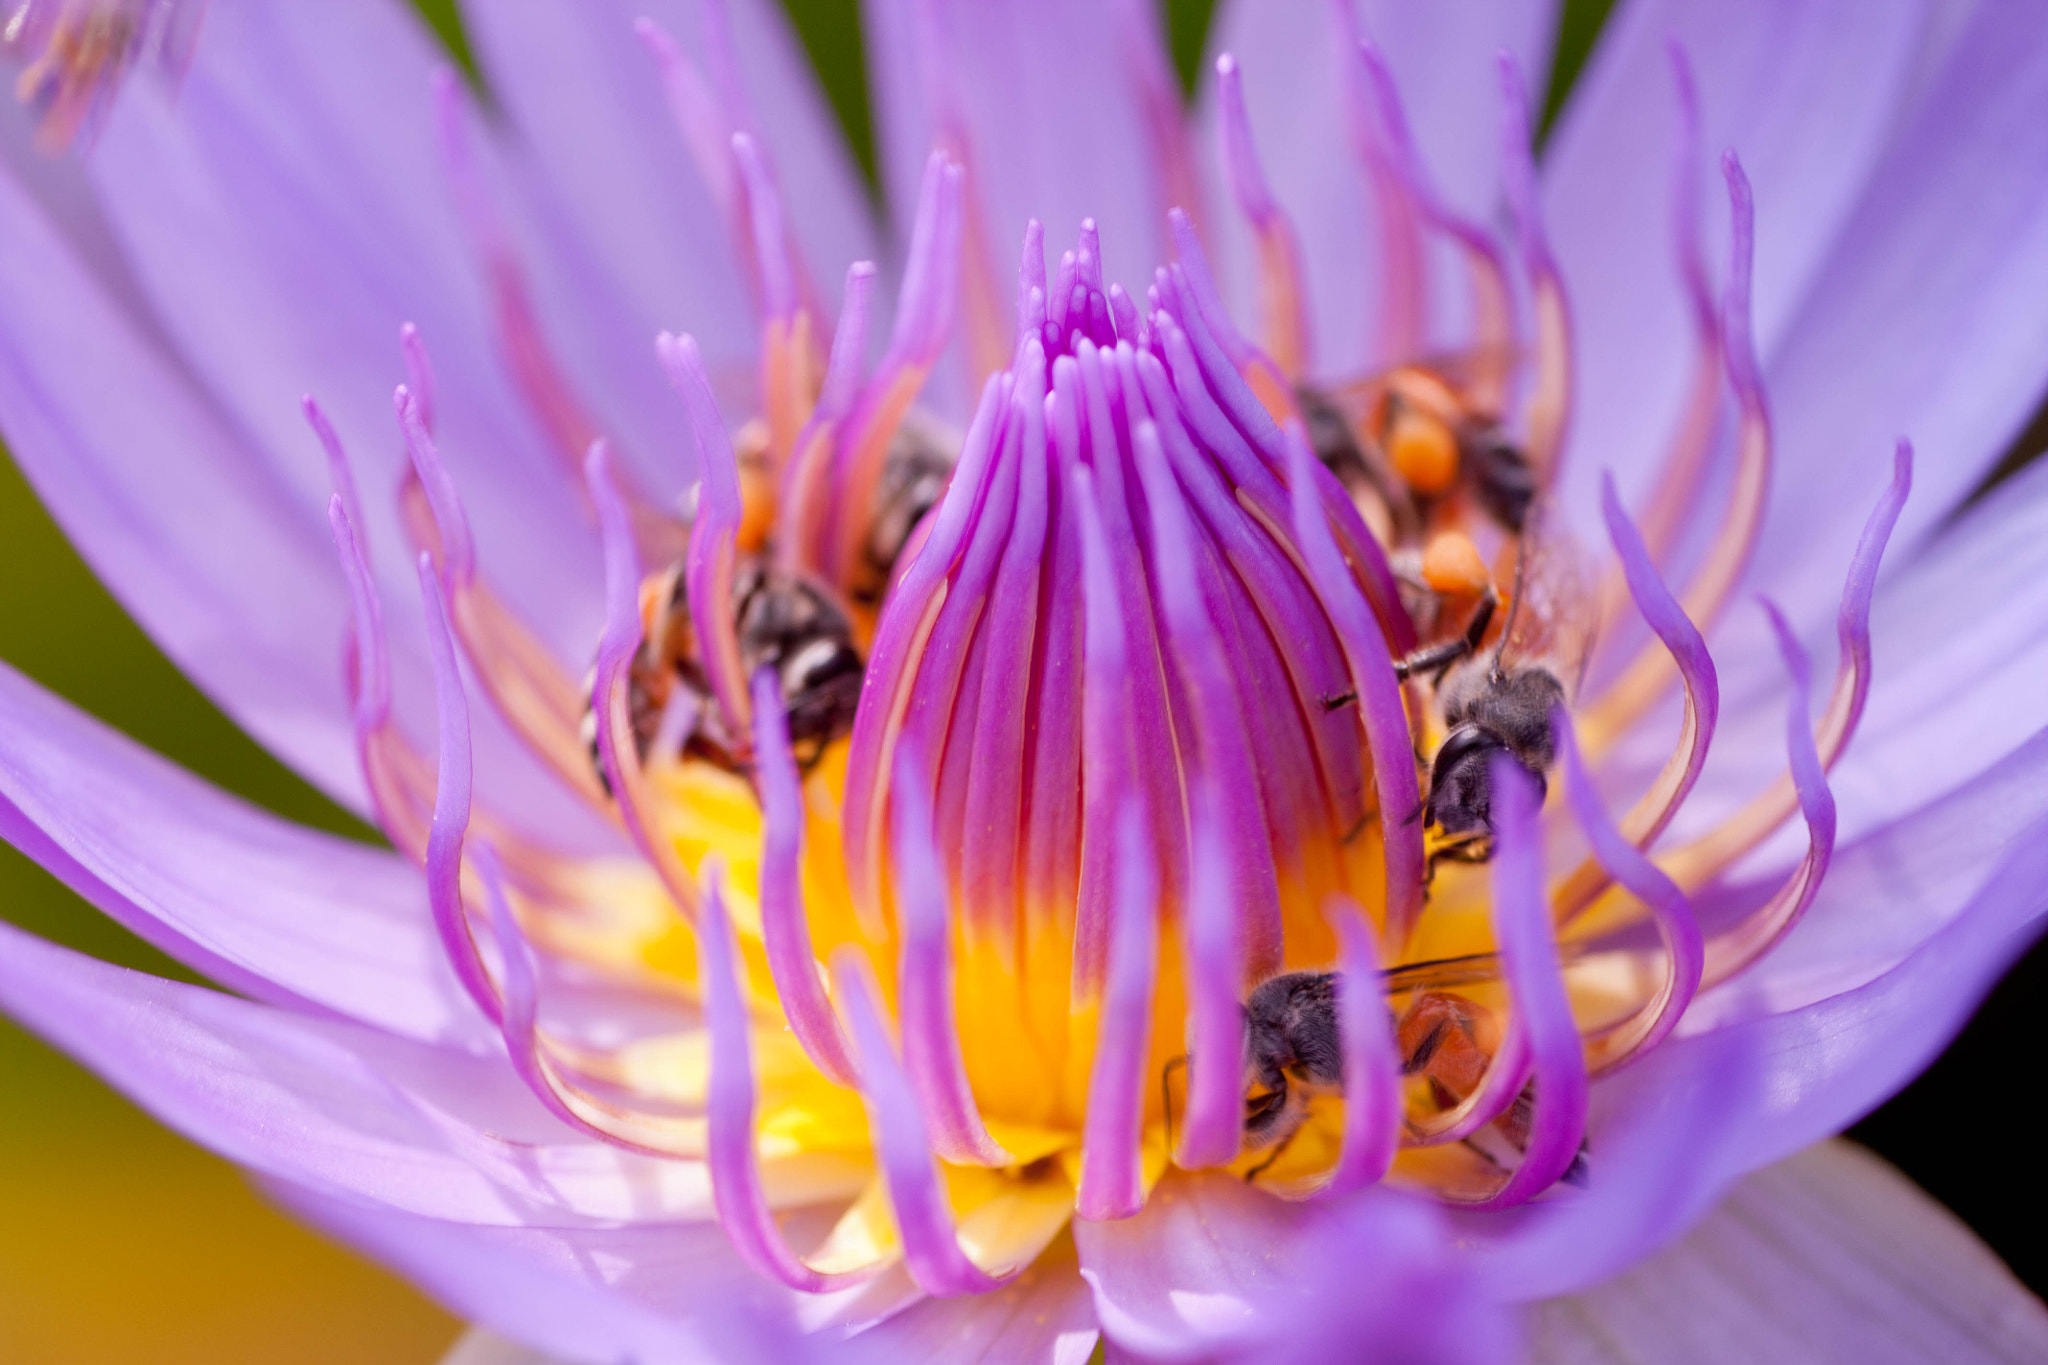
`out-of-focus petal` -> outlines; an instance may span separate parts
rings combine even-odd
[[[1341,78],[1344,54],[1330,0],[1231,0],[1217,14],[1208,49],[1233,53],[1239,61],[1252,130],[1276,199],[1292,215],[1300,235],[1319,374],[1352,373],[1369,359],[1379,264],[1375,213],[1350,133]],[[1544,72],[1556,27],[1556,5],[1549,0],[1465,0],[1417,5],[1397,0],[1367,0],[1355,6],[1361,32],[1386,55],[1431,179],[1451,206],[1484,222],[1500,202],[1500,115],[1496,57],[1510,52],[1525,72]],[[1257,269],[1241,216],[1219,202],[1200,226],[1215,255],[1232,313],[1243,322],[1254,318]],[[1206,73],[1197,158],[1205,165],[1217,164],[1212,71]],[[1462,307],[1465,287],[1459,274],[1445,275]]]
[[[2048,1356],[2048,1311],[1961,1222],[1891,1168],[1861,1149],[1839,1141],[1817,1146],[1742,1180],[1718,1209],[1680,1243],[1595,1289],[1533,1308],[1529,1357],[1539,1365],[1585,1365],[1653,1358],[1661,1365],[1703,1365],[1739,1359],[1805,1365],[1851,1360],[1876,1365],[2036,1361]]]
[[[1296,1271],[1264,1294],[1254,1328],[1221,1345],[1220,1357],[1234,1365],[1288,1365],[1301,1361],[1399,1361],[1406,1365],[1502,1365],[1521,1360],[1511,1309],[1487,1295],[1488,1286],[1456,1241],[1444,1211],[1424,1199],[1379,1186],[1329,1206],[1294,1252]]]
[[[1217,1339],[1239,1335],[1258,1323],[1259,1306],[1299,1269],[1289,1257],[1310,1217],[1305,1206],[1282,1201],[1227,1173],[1170,1174],[1153,1189],[1138,1215],[1117,1221],[1075,1223],[1074,1235],[1083,1275],[1093,1292],[1097,1319],[1118,1346],[1149,1359],[1196,1359],[1210,1354]]]
[[[1180,135],[1179,108],[1153,5],[1118,0],[862,0],[881,176],[896,235],[904,238],[913,219],[925,158],[940,146],[965,156],[968,266],[957,333],[968,347],[993,323],[1006,353],[1012,336],[1016,245],[1028,220],[1037,218],[1053,243],[1065,243],[1087,217],[1099,224],[1103,275],[1140,297],[1156,263],[1173,258],[1164,215],[1183,196],[1153,134]],[[1168,73],[1165,102],[1148,74]],[[958,388],[961,408],[979,382]],[[989,302],[996,317],[979,316]]]
[[[322,535],[318,502],[297,499],[278,485],[259,454],[102,290],[6,174],[0,176],[0,388],[0,429],[32,485],[100,577],[178,665],[259,739],[328,791],[361,808],[364,802],[338,659],[348,599]]]
[[[465,1334],[450,1353],[442,1358],[440,1365],[559,1365],[561,1358],[548,1356],[479,1328]]]
[[[633,30],[636,18],[650,17],[689,54],[714,88],[721,82],[703,42],[702,6],[683,0],[610,0],[594,5],[562,0],[493,0],[464,7],[487,82],[554,193],[561,213],[605,290],[627,304],[615,320],[634,332],[611,340],[646,348],[646,339],[661,330],[687,331],[698,339],[716,379],[750,393],[758,330],[745,261],[735,253],[734,225],[707,186],[664,98],[657,65]],[[851,261],[875,257],[878,245],[858,175],[801,48],[777,5],[759,0],[724,0],[733,57],[753,129],[777,170],[787,219],[813,286],[827,297]]]
[[[432,86],[439,55],[418,20],[390,0],[345,4],[250,0],[211,7],[193,63],[172,99],[139,84],[126,91],[89,163],[107,213],[164,328],[212,394],[266,457],[278,488],[317,514],[330,492],[326,470],[296,408],[298,394],[315,391],[354,458],[391,615],[414,622],[410,576],[393,495],[405,460],[390,411],[391,389],[403,371],[396,340],[401,323],[414,321],[434,354],[439,444],[463,493],[482,558],[496,588],[565,659],[578,659],[599,624],[595,537],[576,511],[573,475],[530,417],[500,358],[481,260],[460,223],[438,133]]]
[[[1760,0],[1703,6],[1681,0],[1642,0],[1616,12],[1564,111],[1546,153],[1543,170],[1544,214],[1575,311],[1578,374],[1572,443],[1583,458],[1568,461],[1567,479],[1576,506],[1595,508],[1600,471],[1613,466],[1628,500],[1640,497],[1679,413],[1693,355],[1693,330],[1680,274],[1670,186],[1680,149],[1678,96],[1669,52],[1674,43],[1684,51],[1699,93],[1701,148],[1710,157],[1731,146],[1740,155],[1758,204],[1753,316],[1762,353],[1782,335],[1882,151],[1894,108],[1923,49],[1930,0],[1833,0],[1792,10]],[[1703,193],[1701,228],[1708,260],[1724,260],[1725,217]],[[1694,171],[1704,189],[1711,167],[1703,162]]]
[[[1897,541],[1907,546],[1946,516],[2025,420],[2042,388],[2048,317],[2026,303],[2048,289],[2048,128],[2030,114],[2048,95],[2048,61],[2025,7],[1985,5],[1966,13],[1920,5],[1822,6],[1789,14],[1779,5],[1645,6],[1623,17],[1568,115],[1545,171],[1546,203],[1578,311],[1582,366],[1567,501],[1589,509],[1599,466],[1613,463],[1626,489],[1640,489],[1668,437],[1691,355],[1666,211],[1669,159],[1658,134],[1673,123],[1665,36],[1677,30],[1695,64],[1707,147],[1732,142],[1756,183],[1758,342],[1775,421],[1777,466],[1749,583],[1765,585],[1795,623],[1812,624],[1830,604],[1871,484],[1895,438],[1909,434],[1924,454]],[[1760,624],[1739,612],[1716,644],[1718,654],[1768,653]]]
[[[1805,295],[1797,319],[1765,353],[1766,379],[1775,409],[1781,464],[1751,576],[1788,609],[1825,610],[1857,534],[1871,476],[1898,435],[1907,433],[1923,453],[1894,543],[1907,547],[1940,524],[1999,457],[2038,404],[2048,372],[2048,315],[2026,303],[2048,293],[2048,124],[2031,114],[2048,103],[2048,46],[2039,41],[2038,15],[2021,6],[1990,4],[1976,10],[1921,86]]]
[[[342,1021],[318,1020],[105,964],[0,925],[0,1001],[9,1013],[87,1065],[167,1124],[243,1166],[340,1197],[433,1217],[510,1226],[608,1221],[691,1222],[712,1216],[708,1187],[699,1163],[641,1157],[578,1137],[549,1116],[500,1061],[430,1047]]]
[[[277,1003],[309,1003],[412,1037],[484,1051],[492,1034],[457,986],[424,913],[425,892],[417,870],[389,852],[298,827],[232,798],[87,717],[0,665],[0,832],[115,919],[184,963],[245,994]]]
[[[1063,1238],[1011,1284],[990,1294],[924,1301],[857,1338],[876,1361],[914,1361],[924,1365],[1085,1365],[1095,1350],[1099,1334],[1085,1282],[1079,1277],[1073,1248]]]
[[[488,1227],[430,1220],[333,1199],[299,1186],[269,1181],[270,1193],[293,1212],[403,1273],[455,1312],[527,1348],[504,1358],[508,1365],[548,1365],[556,1360],[584,1365],[700,1365],[704,1362],[858,1362],[873,1359],[855,1343],[841,1346],[836,1339],[890,1318],[917,1297],[906,1276],[886,1276],[860,1288],[819,1296],[799,1295],[743,1270],[715,1224],[610,1228]],[[454,1365],[475,1365],[457,1353]],[[799,1338],[791,1325],[815,1335]]]
[[[526,1347],[496,1341],[467,1359],[460,1351],[449,1359],[466,1365],[627,1365],[695,1365],[707,1359],[703,1341],[684,1324],[693,1309],[755,1303],[767,1312],[759,1280],[748,1283],[717,1227],[599,1230],[489,1228],[390,1213],[273,1180],[267,1187],[272,1197],[297,1216],[396,1269],[453,1312],[481,1323]]]

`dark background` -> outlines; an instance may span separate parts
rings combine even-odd
[[[0,1018],[0,1360],[231,1365],[241,1362],[432,1362],[454,1337],[459,1326],[402,1282],[315,1237],[262,1204],[229,1165],[169,1134],[68,1060]],[[0,460],[0,657],[113,725],[229,789],[294,819],[367,840],[376,836],[295,777],[238,730],[172,667],[93,579],[8,461]],[[1852,1131],[1963,1216],[2038,1291],[2048,1287],[2036,1196],[2015,1193],[2007,1163],[1958,1150],[1957,1132],[2037,1067],[2044,1035],[2038,1004],[2048,986],[2048,951],[2038,949],[2014,969],[1955,1045],[1921,1080]],[[0,843],[0,916],[99,957],[191,981],[192,975],[113,925],[8,846]],[[873,167],[856,0],[785,0],[871,179]],[[1582,63],[1613,0],[1567,0],[1545,125]],[[1198,65],[1213,0],[1166,0],[1175,57],[1187,81]],[[452,0],[414,0],[460,60],[468,63]],[[2006,473],[2048,444],[2048,424],[2037,420],[2000,467]]]

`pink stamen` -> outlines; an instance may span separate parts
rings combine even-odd
[[[1832,854],[1836,829],[1836,808],[1810,722],[1810,669],[1807,656],[1778,609],[1766,599],[1763,603],[1792,681],[1787,723],[1788,762],[1809,836],[1808,850],[1790,876],[1768,902],[1732,928],[1715,935],[1707,941],[1703,988],[1718,984],[1743,970],[1783,938],[1811,904]]]
[[[752,1026],[738,978],[738,954],[722,891],[723,874],[715,859],[706,868],[697,926],[700,942],[700,984],[711,1049],[708,1104],[708,1162],[718,1222],[744,1260],[758,1272],[801,1291],[819,1293],[872,1277],[884,1267],[882,1263],[845,1273],[823,1273],[812,1268],[791,1250],[774,1218],[761,1177],[755,1128],[756,1094],[749,1042]]]
[[[1540,804],[1534,781],[1512,758],[1502,753],[1493,759],[1492,772],[1497,838],[1492,867],[1493,920],[1515,1011],[1508,1030],[1522,1042],[1514,1054],[1528,1058],[1534,1085],[1534,1109],[1525,1157],[1502,1187],[1476,1207],[1494,1209],[1522,1204],[1556,1184],[1577,1160],[1587,1121],[1589,1083],[1583,1047],[1559,964],[1545,898]],[[1506,1046],[1487,1076],[1503,1072]]]
[[[961,167],[936,154],[928,161],[899,298],[895,329],[882,362],[856,400],[836,436],[833,472],[835,517],[827,522],[822,562],[836,567],[835,581],[851,582],[858,572],[864,528],[881,474],[889,440],[945,344],[960,291]]]
[[[1614,1069],[1662,1042],[1679,1021],[1700,987],[1705,949],[1689,900],[1673,881],[1642,853],[1639,842],[1631,839],[1609,819],[1584,765],[1568,713],[1560,707],[1552,721],[1570,805],[1598,860],[1615,882],[1643,902],[1652,915],[1664,950],[1665,970],[1657,992],[1631,1020],[1595,1041],[1589,1067],[1595,1073]]]
[[[468,587],[475,582],[476,564],[473,540],[461,499],[423,422],[420,405],[406,386],[396,388],[393,399],[413,468],[432,513],[438,551],[435,555],[443,582],[451,589]]]
[[[1621,507],[1611,474],[1603,478],[1603,512],[1628,590],[1641,613],[1674,660],[1684,685],[1684,713],[1678,745],[1649,789],[1628,812],[1621,824],[1623,838],[1636,849],[1647,848],[1665,829],[1694,786],[1703,767],[1718,718],[1718,676],[1704,640],[1658,574],[1646,546]],[[1554,896],[1554,915],[1562,926],[1592,905],[1610,883],[1597,862],[1589,859],[1576,869]]]
[[[1384,996],[1374,985],[1380,978],[1379,960],[1364,910],[1349,897],[1334,894],[1324,905],[1325,916],[1337,932],[1340,948],[1339,1022],[1344,1068],[1344,1122],[1342,1146],[1336,1167],[1315,1197],[1332,1200],[1378,1183],[1385,1176],[1398,1150],[1403,1110],[1400,1054]]]
[[[759,890],[763,942],[776,993],[791,1030],[818,1068],[839,1085],[856,1085],[850,1046],[824,989],[804,907],[802,873],[805,815],[801,782],[789,742],[779,683],[772,669],[763,668],[754,679],[754,756],[764,827]]]
[[[1377,214],[1381,246],[1381,265],[1373,275],[1380,288],[1377,351],[1382,365],[1398,365],[1424,352],[1428,323],[1427,263],[1418,204],[1396,169],[1363,56],[1363,41],[1349,0],[1330,0],[1342,53],[1346,112],[1354,149],[1367,178]]]
[[[1241,75],[1235,58],[1226,53],[1216,60],[1219,122],[1225,165],[1237,205],[1252,229],[1260,264],[1262,330],[1274,377],[1283,386],[1298,381],[1311,365],[1311,329],[1297,233],[1290,219],[1273,199],[1259,158],[1245,106]]]
[[[1232,818],[1217,813],[1233,790],[1229,783],[1213,778],[1205,782],[1194,810],[1190,849],[1189,900],[1183,922],[1186,988],[1188,997],[1188,1077],[1184,1132],[1172,1159],[1185,1169],[1226,1165],[1238,1155],[1242,1138],[1244,1025],[1242,999],[1247,976],[1240,936],[1238,885],[1249,878],[1243,862],[1233,858],[1233,845],[1243,837]],[[1256,879],[1261,891],[1269,878]]]
[[[745,133],[735,133],[730,144],[746,190],[753,248],[764,315],[786,321],[793,318],[798,306],[796,268],[782,213],[781,200],[773,179],[753,139]]]
[[[461,893],[463,848],[470,817],[472,762],[468,709],[456,662],[454,643],[431,558],[423,552],[419,558],[419,575],[427,622],[429,650],[437,700],[438,746],[435,800],[425,859],[425,872],[433,921],[447,958],[466,992],[493,1024],[502,1024],[503,1012],[497,993],[479,956]]]
[[[736,555],[736,535],[742,516],[737,459],[693,337],[662,333],[657,339],[657,354],[668,376],[685,400],[701,482],[697,511],[691,530],[686,573],[689,612],[707,676],[733,734],[745,734],[751,726],[750,704],[732,609]]]
[[[1866,523],[1848,573],[1838,617],[1840,659],[1828,706],[1815,730],[1814,741],[1823,770],[1831,769],[1852,739],[1868,695],[1872,665],[1869,616],[1878,569],[1885,549],[1911,488],[1912,449],[1902,440],[1895,451],[1894,476]],[[1794,781],[1783,777],[1715,830],[1674,853],[1666,864],[1681,884],[1695,885],[1754,846],[1782,824],[1801,802]]]
[[[579,734],[583,697],[553,655],[493,594],[479,576],[469,523],[458,491],[426,429],[416,397],[402,385],[394,396],[413,466],[413,478],[404,486],[412,532],[420,550],[439,556],[443,589],[459,640],[493,706],[526,745],[568,785],[598,807],[605,804]],[[417,504],[424,497],[425,516]]]
[[[621,821],[636,848],[660,876],[664,888],[687,918],[695,918],[694,888],[670,841],[659,834],[652,820],[649,800],[642,784],[625,691],[627,668],[642,642],[643,630],[637,598],[641,574],[631,530],[631,514],[612,481],[608,448],[597,441],[585,461],[587,490],[597,513],[604,556],[606,620],[597,658],[591,704],[597,722],[598,756]]]
[[[1749,183],[1732,151],[1722,158],[1731,201],[1731,263],[1723,303],[1722,352],[1740,412],[1737,461],[1731,501],[1714,540],[1683,596],[1686,615],[1703,629],[1712,629],[1747,566],[1761,530],[1770,481],[1773,442],[1769,412],[1756,360],[1751,325],[1751,284],[1754,249],[1754,209]],[[1645,649],[1591,708],[1591,730],[1604,739],[1619,733],[1656,699],[1670,679],[1671,662],[1662,652]]]
[[[844,285],[842,303],[825,376],[816,403],[784,467],[778,492],[779,528],[775,551],[778,566],[787,572],[829,576],[831,566],[822,553],[830,528],[832,466],[839,428],[858,395],[864,371],[875,268],[873,262],[856,262],[849,268]]]
[[[1231,989],[1237,991],[1245,968],[1262,975],[1278,969],[1283,938],[1278,892],[1271,870],[1272,834],[1260,796],[1262,787],[1245,710],[1256,703],[1243,691],[1249,680],[1234,671],[1204,590],[1208,585],[1185,495],[1175,482],[1155,421],[1138,421],[1132,429],[1133,454],[1151,530],[1152,580],[1156,585],[1166,651],[1185,690],[1200,770],[1217,781],[1218,816],[1225,821],[1234,944],[1244,958]]]
[[[1694,508],[1717,426],[1723,367],[1719,314],[1708,278],[1698,227],[1700,215],[1697,168],[1700,158],[1699,112],[1691,68],[1682,48],[1674,41],[1670,53],[1678,111],[1678,134],[1673,159],[1672,205],[1674,252],[1695,335],[1695,361],[1685,403],[1660,465],[1656,484],[1640,521],[1644,540],[1656,557],[1666,555]],[[1619,606],[1618,584],[1612,584],[1603,605],[1603,618]]]
[[[990,590],[991,602],[1019,604],[1001,631],[986,633],[977,649],[981,666],[972,724],[962,743],[948,743],[944,775],[966,774],[965,798],[959,802],[958,830],[978,832],[961,838],[957,863],[966,904],[965,926],[970,944],[993,947],[1012,971],[1021,970],[1014,925],[1026,908],[1020,878],[1026,815],[1027,745],[1032,655],[1040,629],[1039,598],[1052,511],[1048,485],[1047,402],[1033,402],[1035,385],[1020,385],[1014,404],[1019,423],[1015,511]]]
[[[961,1248],[915,1092],[891,1044],[870,968],[856,947],[844,945],[834,953],[832,963],[836,995],[842,1002],[858,1055],[862,1095],[909,1272],[919,1287],[938,1297],[994,1290],[1023,1270],[1021,1265],[992,1274],[977,1266]]]
[[[1165,47],[1158,27],[1159,9],[1147,0],[1113,0],[1109,21],[1114,27],[1118,50],[1132,91],[1136,95],[1148,150],[1146,165],[1154,172],[1158,205],[1197,214],[1201,209],[1201,189],[1179,82],[1165,59]]]
[[[407,375],[407,386],[413,395],[419,409],[421,424],[430,435],[436,431],[436,385],[429,355],[416,325],[408,321],[400,327],[400,347]]]
[[[844,850],[856,908],[876,938],[887,936],[880,912],[882,901],[882,845],[888,784],[882,775],[893,772],[894,751],[925,655],[925,645],[948,593],[946,580],[968,535],[1009,403],[1013,380],[1006,372],[989,378],[946,494],[930,518],[933,530],[904,571],[891,597],[891,609],[882,615],[866,671],[859,714],[848,758]]]
[[[1530,292],[1533,319],[1535,374],[1524,408],[1525,449],[1531,464],[1545,482],[1554,485],[1569,420],[1572,382],[1572,327],[1561,277],[1547,243],[1541,218],[1527,91],[1514,58],[1503,54],[1499,65],[1503,97],[1504,162],[1503,175]]]
[[[977,1108],[962,1056],[954,996],[955,980],[950,944],[954,914],[933,834],[927,771],[906,744],[898,748],[893,789],[894,885],[899,940],[899,1022],[903,1059],[939,1156],[949,1162],[1001,1167],[1016,1161],[990,1134]]]
[[[1336,624],[1370,751],[1383,841],[1386,883],[1384,932],[1388,955],[1398,958],[1421,911],[1424,866],[1421,822],[1411,816],[1421,805],[1407,718],[1388,643],[1362,594],[1345,570],[1311,474],[1316,460],[1299,425],[1291,424],[1286,435],[1292,466],[1293,525],[1295,541],[1325,607]]]
[[[391,724],[389,711],[390,679],[387,644],[379,599],[341,493],[330,498],[329,521],[351,594],[352,622],[343,656],[349,679],[358,760],[377,822],[399,851],[418,864],[425,860],[431,818],[433,775],[422,756]]]
[[[1430,181],[1414,141],[1394,79],[1382,52],[1367,39],[1359,43],[1361,72],[1375,109],[1386,164],[1426,225],[1449,238],[1465,258],[1472,288],[1475,363],[1468,389],[1471,403],[1480,412],[1498,415],[1504,403],[1506,386],[1512,368],[1514,339],[1514,304],[1502,251],[1488,232],[1449,209]]]
[[[649,17],[635,20],[634,29],[655,62],[670,111],[699,177],[722,215],[734,226],[736,243],[745,244],[745,234],[738,230],[740,210],[737,168],[729,155],[734,129],[710,84],[669,33]]]
[[[1103,993],[1084,1124],[1081,1171],[1075,1211],[1078,1217],[1097,1221],[1131,1216],[1139,1211],[1145,1200],[1142,1136],[1158,949],[1158,867],[1141,809],[1126,785],[1116,795],[1122,811],[1117,822],[1118,880],[1105,989]]]

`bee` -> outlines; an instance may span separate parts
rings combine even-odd
[[[848,586],[848,598],[869,610],[879,606],[897,566],[923,522],[943,498],[958,456],[960,438],[931,418],[915,411],[908,413],[892,435],[877,482],[855,578]]]
[[[1438,365],[1404,365],[1372,377],[1325,390],[1303,385],[1295,393],[1312,446],[1386,543],[1396,548],[1417,546],[1438,509],[1466,496],[1510,537],[1523,535],[1540,490],[1539,479],[1524,450],[1494,414],[1480,409],[1462,393],[1453,375],[1461,361],[1454,357]]]
[[[776,568],[765,556],[744,556],[738,563],[731,600],[742,669],[748,678],[768,667],[779,680],[792,749],[800,769],[813,768],[833,741],[851,731],[864,670],[847,614],[820,583]],[[685,566],[680,561],[642,587],[642,612],[645,635],[628,669],[627,694],[631,733],[642,764],[655,757],[706,761],[733,773],[746,773],[751,768],[751,737],[734,731],[715,699],[699,650],[689,607]],[[586,701],[583,734],[603,782],[594,711]]]
[[[1248,1151],[1266,1151],[1265,1158],[1246,1172],[1246,1181],[1255,1183],[1279,1158],[1307,1120],[1310,1100],[1317,1095],[1343,1093],[1344,1061],[1338,1003],[1343,973],[1313,970],[1284,973],[1261,982],[1245,1000],[1244,1145]],[[1477,1087],[1492,1059],[1482,1040],[1487,1010],[1448,988],[1497,978],[1500,968],[1497,954],[1481,953],[1397,967],[1383,974],[1380,989],[1390,995],[1410,994],[1410,1001],[1396,1020],[1394,1032],[1404,1076],[1423,1078],[1441,1107],[1453,1107]],[[1503,1166],[1527,1149],[1534,1095],[1526,1086],[1499,1119],[1466,1143],[1483,1157]],[[1171,1072],[1189,1060],[1182,1056],[1168,1063],[1163,1078],[1171,1148]]]

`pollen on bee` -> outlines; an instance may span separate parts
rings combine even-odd
[[[1457,479],[1459,456],[1455,435],[1447,424],[1435,416],[1404,405],[1394,416],[1387,438],[1388,455],[1399,477],[1418,493],[1431,496],[1446,492]]]
[[[1451,598],[1479,597],[1491,585],[1492,579],[1485,562],[1471,538],[1461,531],[1451,530],[1437,534],[1428,544],[1424,552],[1421,567],[1422,577],[1431,590]]]

